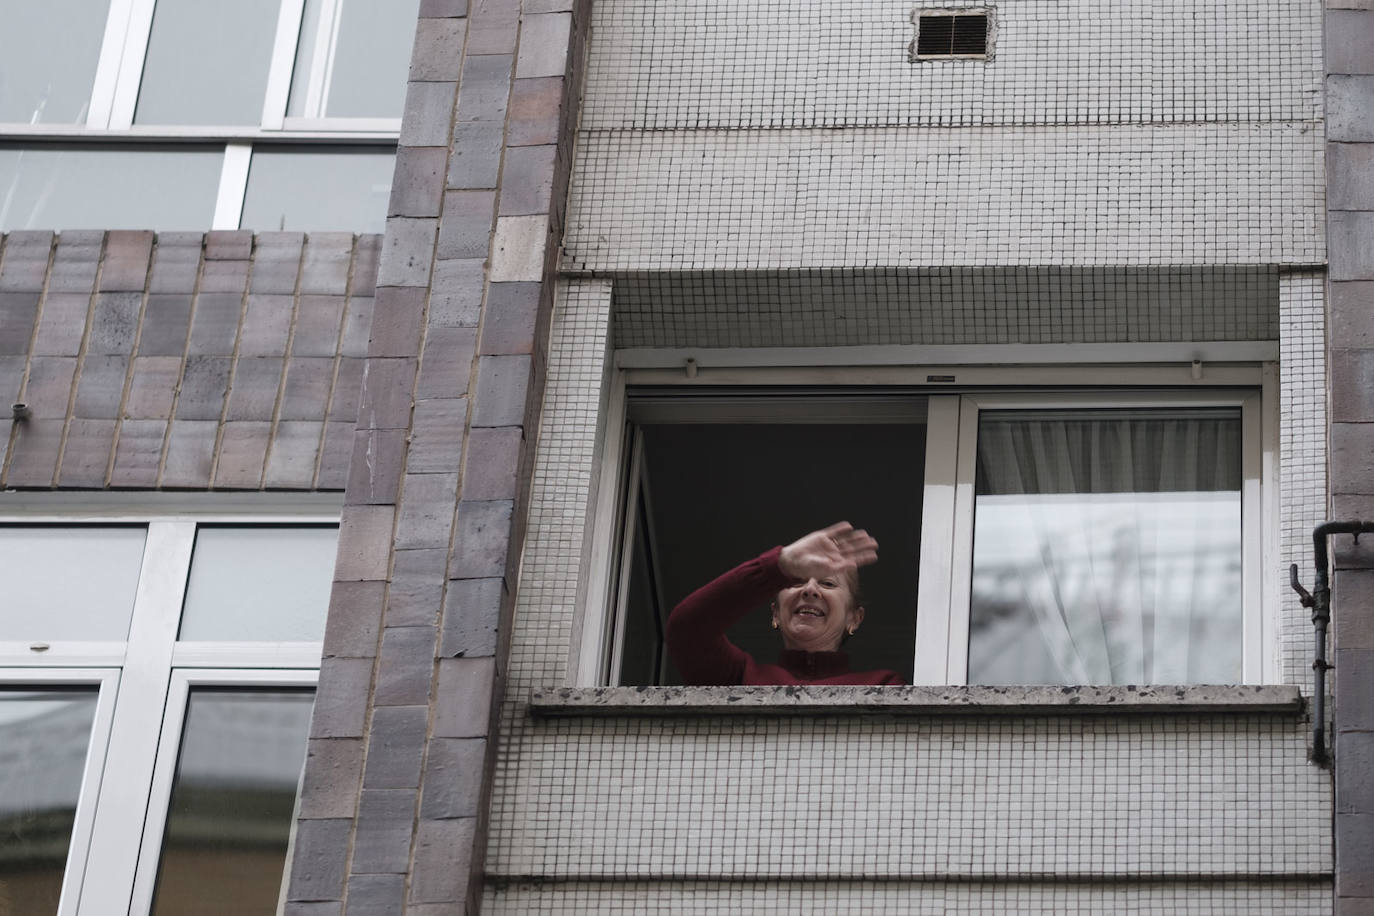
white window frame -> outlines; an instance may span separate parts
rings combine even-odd
[[[966,683],[968,614],[972,564],[973,477],[978,413],[981,409],[1063,407],[1229,406],[1242,410],[1242,565],[1244,620],[1242,646],[1243,684],[1275,683],[1279,677],[1278,588],[1273,570],[1278,552],[1278,369],[1272,361],[1219,364],[1035,365],[813,366],[793,368],[786,351],[773,351],[750,366],[741,363],[761,354],[726,356],[720,369],[703,373],[697,360],[688,371],[633,364],[644,355],[635,353],[612,370],[602,411],[607,420],[588,551],[589,562],[578,604],[582,614],[569,675],[572,686],[604,685],[607,671],[615,672],[623,629],[619,575],[625,549],[625,466],[634,452],[626,435],[627,389],[636,386],[834,386],[904,385],[927,397],[927,440],[913,682],[950,687]],[[1025,392],[980,393],[982,386],[1023,387]],[[944,391],[930,379],[951,379]]]
[[[1074,392],[941,396],[958,402],[958,423],[939,429],[932,423],[928,428],[926,487],[928,498],[932,485],[942,497],[952,494],[949,516],[953,525],[936,529],[938,541],[948,541],[952,547],[948,561],[926,550],[926,529],[922,529],[921,596],[931,587],[934,594],[918,603],[913,683],[929,685],[961,685],[967,683],[968,645],[972,581],[976,461],[979,416],[985,410],[1239,407],[1242,427],[1242,583],[1243,591],[1242,684],[1264,683],[1263,621],[1261,531],[1264,509],[1261,497],[1261,392],[1256,390],[1244,393],[1176,392]]]
[[[49,668],[38,670],[0,670],[0,686],[11,688],[96,687],[98,691],[96,708],[87,749],[57,912],[58,916],[76,916],[79,896],[86,876],[88,857],[94,826],[94,819],[106,764],[106,757],[121,671],[117,668],[84,668]]]
[[[171,677],[157,751],[132,896],[131,913],[147,913],[152,907],[162,848],[180,751],[188,701],[192,688],[207,687],[257,688],[314,687],[318,681],[318,670],[174,669]]]
[[[328,118],[319,113],[327,93],[332,55],[317,53],[308,87],[314,111],[311,117],[286,118],[305,0],[281,0],[259,125],[135,125],[134,120],[157,0],[111,0],[92,88],[87,116],[83,124],[0,123],[0,141],[71,142],[98,148],[102,144],[134,140],[179,145],[220,147],[223,157],[211,230],[239,229],[253,151],[284,143],[295,145],[320,145],[322,149],[356,146],[394,148],[400,132],[401,118]],[[336,31],[343,0],[324,0],[320,25]]]
[[[102,767],[87,772],[76,817],[83,833],[73,838],[59,911],[62,916],[98,916],[112,912],[144,912],[131,908],[138,881],[155,880],[162,825],[151,862],[141,856],[148,847],[144,833],[158,796],[142,790],[154,785],[160,756],[171,754],[173,770],[181,732],[165,733],[175,690],[230,680],[237,684],[297,686],[315,682],[323,646],[320,642],[206,642],[177,640],[197,528],[209,525],[290,527],[339,524],[337,498],[307,500],[301,508],[277,513],[263,508],[270,500],[187,499],[185,507],[162,507],[116,497],[75,498],[73,512],[55,512],[44,505],[63,501],[49,494],[34,498],[16,494],[0,503],[0,524],[81,526],[146,525],[147,535],[127,642],[0,642],[0,682],[8,685],[110,683],[101,692],[103,732],[92,732],[91,759],[98,757]],[[115,779],[124,791],[108,791]]]

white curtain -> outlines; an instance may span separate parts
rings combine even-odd
[[[980,423],[968,674],[970,683],[1136,684],[1231,683],[1240,681],[1241,617],[1240,421],[1233,411],[1095,411],[1090,412],[987,412]]]

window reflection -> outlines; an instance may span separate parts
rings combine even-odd
[[[988,411],[980,421],[969,647],[969,684],[1167,684],[1240,682],[1242,613],[1240,420],[1234,411],[1133,413],[1102,411],[1093,416],[1026,414]]]
[[[317,641],[323,638],[338,536],[336,527],[224,527],[202,526],[197,533],[179,638],[185,640]]]
[[[213,218],[223,155],[222,148],[193,150],[63,149],[46,148],[0,149],[0,232],[15,229],[150,229],[159,231],[204,230]]]
[[[276,913],[291,826],[296,790],[305,755],[313,692],[306,690],[191,689],[158,870],[153,909],[155,916],[247,916]]]
[[[362,150],[352,149],[329,151],[254,151],[240,227],[257,231],[348,231],[378,233],[383,232],[395,158],[393,150]]]
[[[279,0],[235,0],[225,3],[207,3],[200,0],[157,0],[134,121],[144,125],[260,125],[276,28]]]
[[[420,0],[306,0],[287,113],[288,117],[327,118],[399,118],[402,112],[409,59]]]
[[[86,121],[110,0],[45,0],[41,2],[4,3],[4,27],[0,31],[0,122],[27,124],[80,124]]]
[[[24,576],[10,576],[4,587],[3,611],[0,615],[0,640],[43,640],[122,641],[127,639],[142,562],[146,532],[144,527],[64,527],[0,526],[0,568],[26,571]]]
[[[65,688],[45,690],[0,689],[0,912],[40,916],[57,912],[94,718],[98,691],[94,688]]]

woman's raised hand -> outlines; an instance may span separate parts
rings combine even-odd
[[[878,542],[862,529],[854,529],[849,522],[839,522],[821,530],[810,533],[782,548],[779,557],[779,567],[784,574],[792,578],[802,580],[838,575],[848,568],[873,564],[877,559]]]

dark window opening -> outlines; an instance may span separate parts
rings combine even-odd
[[[682,683],[663,646],[666,617],[679,600],[731,568],[767,550],[841,519],[867,529],[880,543],[880,562],[861,571],[861,584],[867,615],[859,632],[844,646],[854,670],[892,669],[910,678],[912,670],[926,436],[925,423],[865,422],[766,422],[640,423],[638,429],[638,475],[630,480],[619,598],[623,616],[618,667],[611,682],[629,685]],[[761,661],[774,661],[781,645],[763,605],[730,630],[729,640]]]
[[[987,55],[988,17],[986,13],[972,14],[942,14],[920,15],[917,21],[918,29],[916,58],[944,57],[979,57]]]

